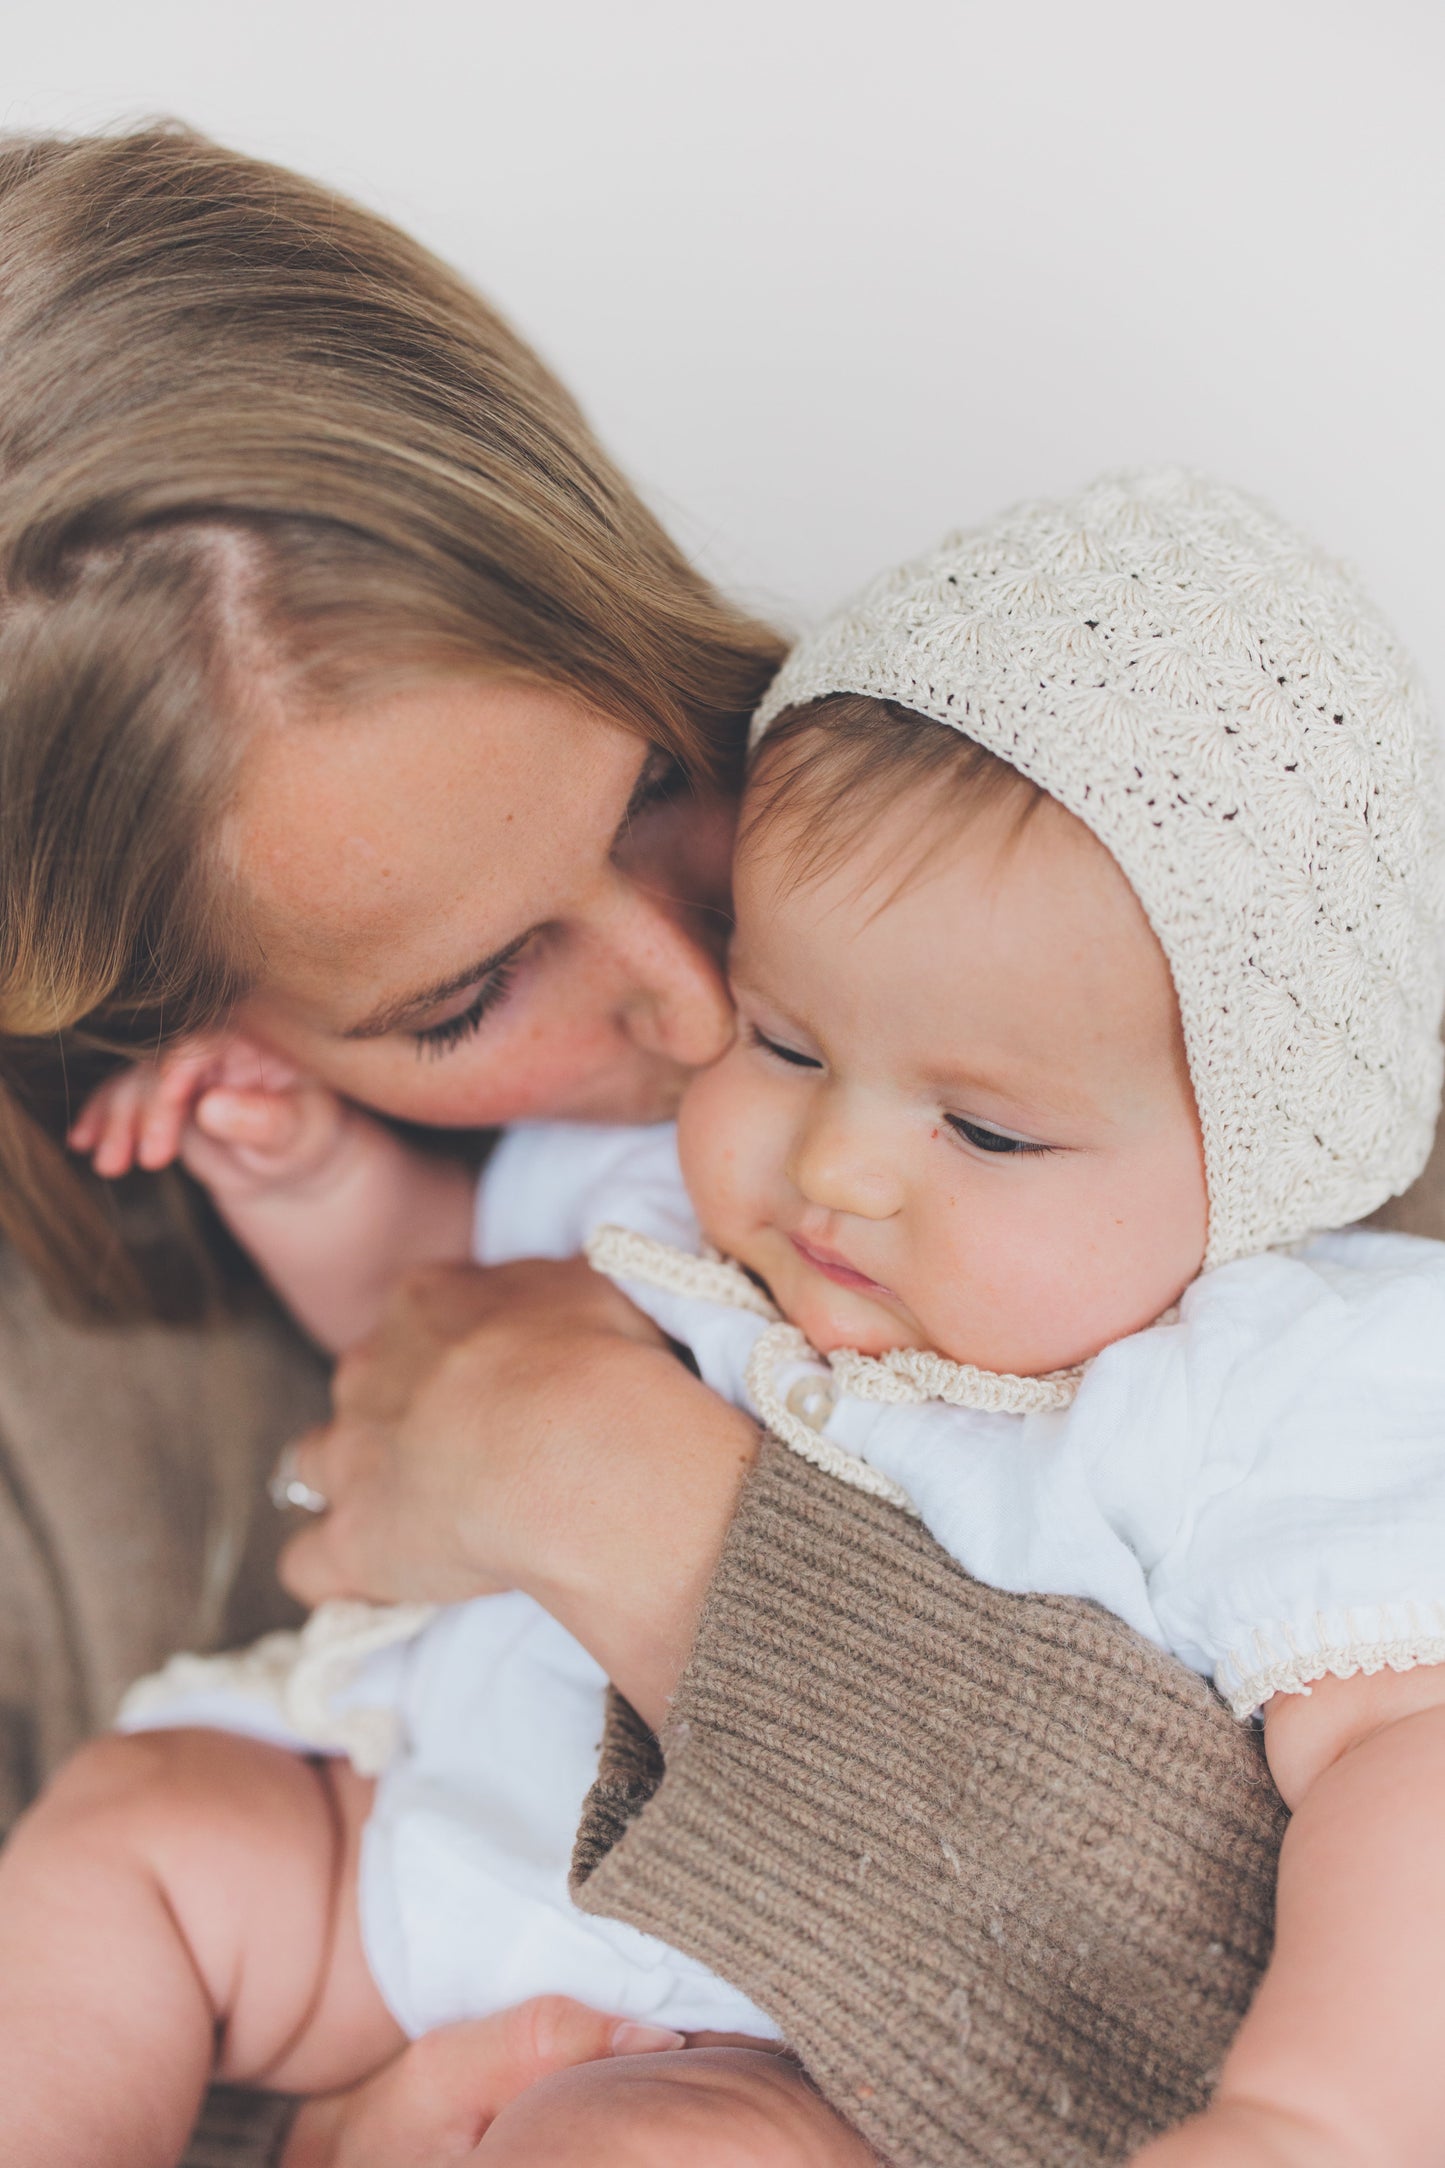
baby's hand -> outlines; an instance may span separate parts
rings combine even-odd
[[[93,1093],[69,1133],[70,1147],[89,1156],[97,1173],[112,1180],[136,1167],[156,1171],[177,1159],[223,1204],[278,1191],[309,1187],[343,1159],[354,1126],[367,1119],[327,1087],[304,1076],[282,1056],[243,1037],[211,1035],[182,1040],[156,1060],[136,1063],[108,1080]]]

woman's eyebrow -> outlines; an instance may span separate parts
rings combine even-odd
[[[531,928],[503,946],[459,972],[429,986],[389,1000],[380,1005],[359,1023],[342,1031],[339,1036],[347,1040],[368,1040],[385,1036],[411,1022],[423,1017],[440,1003],[480,984],[514,957],[532,936]]]

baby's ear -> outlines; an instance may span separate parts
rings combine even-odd
[[[1364,1223],[1370,1227],[1445,1241],[1445,1111],[1442,1111],[1429,1161],[1421,1174],[1403,1195],[1390,1200]]]

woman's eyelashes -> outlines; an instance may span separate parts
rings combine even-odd
[[[756,1047],[790,1066],[813,1070],[820,1069],[823,1065],[818,1059],[767,1036],[754,1023],[747,1026],[749,1041]]]
[[[487,1016],[505,1000],[515,980],[520,963],[520,956],[513,956],[496,967],[465,1009],[452,1018],[412,1033],[419,1056],[439,1057],[451,1051],[475,1034]]]
[[[1051,1146],[1026,1140],[959,1116],[945,1115],[945,1122],[954,1133],[976,1149],[997,1156],[1015,1156],[1045,1154],[1053,1150]]]

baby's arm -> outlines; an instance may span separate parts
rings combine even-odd
[[[1445,1665],[1404,1672],[1321,1680],[1306,1694],[1277,1694],[1266,1710],[1266,1745],[1273,1775],[1293,1815],[1281,1855],[1275,1951],[1266,1978],[1224,2066],[1214,2104],[1206,2114],[1145,2151],[1136,2168],[1423,2168],[1441,2161],[1445,2118]]]
[[[338,1353],[373,1328],[397,1279],[414,1266],[465,1260],[469,1251],[476,1175],[459,1161],[409,1147],[391,1128],[249,1041],[189,1041],[155,1062],[129,1068],[94,1094],[71,1132],[72,1147],[90,1154],[99,1173],[114,1178],[136,1165],[155,1170],[178,1158],[209,1191],[221,1215],[299,1321],[325,1348]]]

